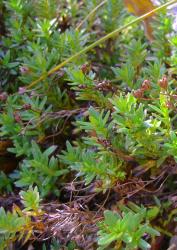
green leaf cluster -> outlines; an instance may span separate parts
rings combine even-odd
[[[15,181],[16,179],[15,184],[17,187],[28,187],[32,185],[37,185],[40,191],[42,196],[45,196],[51,192],[57,194],[55,195],[59,195],[57,188],[55,185],[58,178],[59,177],[67,173],[68,171],[67,169],[63,169],[59,167],[59,162],[57,158],[57,157],[52,156],[51,158],[50,155],[55,151],[56,147],[52,146],[47,149],[43,152],[42,152],[37,144],[33,141],[32,140],[31,147],[31,152],[30,157],[26,159],[21,163],[20,168],[20,169],[11,174],[11,179],[12,177]]]
[[[107,210],[104,213],[104,219],[99,225],[99,229],[98,234],[99,236],[98,243],[100,247],[98,248],[99,250],[104,249],[108,249],[107,247],[114,243],[112,246],[118,246],[122,249],[131,250],[139,248],[145,250],[152,248],[149,244],[143,237],[148,235],[152,237],[159,235],[158,231],[152,228],[148,221],[146,208],[142,207],[139,207],[134,204],[130,204],[130,207],[134,208],[124,207],[126,206],[121,207],[121,214],[117,213]]]
[[[31,186],[27,191],[23,191],[20,193],[22,201],[24,205],[25,209],[21,210],[19,207],[15,206],[14,207],[12,212],[8,211],[6,212],[4,208],[2,206],[0,209],[0,250],[4,250],[9,248],[11,243],[15,241],[20,241],[25,243],[30,237],[33,232],[33,228],[34,226],[32,220],[32,216],[37,216],[41,213],[40,206],[39,201],[40,203],[39,194],[37,187],[34,188],[34,190]],[[30,210],[31,214],[27,212]]]

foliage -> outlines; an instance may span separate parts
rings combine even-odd
[[[22,201],[26,209],[22,210],[19,207],[15,206],[14,207],[12,212],[6,212],[2,206],[0,209],[0,243],[1,241],[0,249],[7,249],[9,246],[11,242],[17,241],[21,241],[25,243],[31,236],[33,234],[33,230],[38,225],[34,225],[32,221],[32,216],[36,216],[40,214],[41,212],[39,208],[39,195],[37,187],[34,188],[34,190],[31,186],[26,192],[24,191],[21,192]],[[26,212],[30,210],[32,214],[30,214]]]
[[[14,182],[17,187],[27,187],[34,184],[38,186],[39,190],[41,191],[41,195],[43,196],[47,195],[51,191],[57,195],[58,195],[57,189],[55,187],[55,181],[56,183],[58,177],[62,175],[67,173],[67,169],[60,169],[59,167],[59,163],[57,158],[53,156],[50,159],[49,156],[55,151],[56,147],[52,146],[47,149],[43,152],[42,153],[38,145],[33,141],[32,140],[31,147],[31,157],[28,158],[30,159],[25,159],[22,163],[20,167],[20,170],[15,171],[11,176],[13,179],[18,180]]]
[[[105,1],[87,0],[83,1],[47,0],[0,0],[0,155],[14,159],[15,167],[9,170],[8,166],[0,166],[0,192],[4,194],[2,198],[20,195],[21,206],[14,205],[13,208],[0,208],[0,248],[5,249],[11,242],[16,247],[30,240],[44,226],[40,219],[41,213],[40,198],[50,201],[57,198],[60,203],[69,201],[72,208],[80,207],[81,215],[85,208],[100,215],[100,222],[94,232],[94,236],[83,236],[84,241],[91,238],[94,250],[97,246],[101,249],[113,248],[122,249],[148,249],[158,234],[153,228],[157,227],[162,235],[172,236],[174,233],[176,213],[175,206],[177,147],[176,99],[177,41],[173,23],[173,16],[168,14],[165,8],[138,24],[133,14],[138,16],[153,8],[151,1],[136,1],[111,0]],[[63,243],[61,234],[56,233],[59,239],[51,240],[50,249],[60,248],[72,249],[82,247],[78,243],[79,233]],[[122,30],[113,37],[110,32],[118,28]],[[134,202],[122,207],[118,205],[127,200]],[[98,230],[99,239],[96,244],[95,231]],[[68,237],[83,223],[79,222]],[[100,42],[100,38],[106,35],[110,38]],[[44,250],[48,248],[48,241],[43,244]],[[76,217],[67,215],[69,221]],[[161,0],[159,4],[165,4],[167,0]],[[114,208],[119,206],[118,212],[113,212]],[[154,202],[152,194],[157,195]],[[7,140],[9,145],[4,144]]]
[[[35,212],[39,211],[39,201],[40,203],[39,193],[37,187],[37,186],[33,189],[31,185],[27,191],[22,191],[20,192],[20,196],[22,200],[22,202],[25,208],[23,211],[29,211],[31,210]]]
[[[99,228],[101,229],[98,231],[99,237],[98,244],[101,246],[97,249],[104,249],[108,247],[112,242],[116,242],[114,246],[121,247],[125,242],[125,249],[135,249],[139,248],[145,250],[151,247],[143,238],[144,234],[148,234],[152,237],[157,236],[160,234],[150,226],[148,221],[147,212],[146,208],[142,207],[139,207],[134,204],[130,204],[130,208],[126,207],[121,207],[122,217],[119,213],[115,213],[111,211],[107,210],[104,213],[104,221],[100,223]],[[134,209],[130,209],[132,205]]]
[[[11,181],[3,171],[1,171],[0,176],[0,191],[12,192],[12,183]]]

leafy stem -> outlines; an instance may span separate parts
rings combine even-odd
[[[145,14],[140,16],[141,17],[136,18],[127,24],[126,24],[123,26],[118,28],[106,35],[101,38],[83,49],[77,53],[67,59],[52,69],[47,72],[48,73],[43,74],[37,79],[29,84],[27,88],[30,89],[37,85],[38,83],[54,73],[63,67],[67,64],[80,56],[85,53],[92,49],[98,45],[115,36],[122,31],[135,24],[143,20],[157,12],[158,12],[175,3],[177,0],[172,0],[160,6]]]

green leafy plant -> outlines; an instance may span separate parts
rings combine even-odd
[[[11,178],[8,178],[6,174],[2,171],[0,173],[0,191],[3,192],[5,191],[9,193],[12,192],[12,183],[10,179]]]
[[[31,186],[27,191],[23,191],[20,193],[25,209],[21,210],[19,207],[15,206],[14,207],[12,212],[6,212],[2,206],[0,209],[0,243],[1,241],[0,249],[2,250],[7,249],[12,242],[17,241],[21,241],[24,243],[30,238],[33,233],[33,229],[38,225],[34,225],[32,221],[32,216],[36,216],[41,214],[41,211],[39,207],[39,195],[37,187],[34,188],[34,190]],[[27,212],[30,210],[31,214]]]
[[[39,239],[35,235],[47,228],[38,243],[42,249],[73,248],[104,249],[147,249],[155,244],[158,233],[155,228],[169,239],[174,233],[176,212],[175,181],[177,156],[176,95],[176,48],[177,44],[172,15],[168,15],[166,8],[177,1],[160,0],[160,6],[145,15],[136,17],[129,13],[123,0],[96,1],[46,0],[0,0],[0,156],[11,160],[0,167],[0,189],[4,206],[0,211],[0,249],[8,248],[9,244],[16,248],[30,239],[30,244]],[[142,24],[148,18],[151,22],[153,40],[149,41]],[[44,198],[48,205],[43,217],[40,197]],[[21,206],[12,203],[11,197],[18,197],[19,192]],[[128,202],[127,206],[119,206],[123,201]],[[43,235],[48,239],[43,243]],[[155,201],[152,194],[158,195]],[[95,220],[90,222],[92,214]],[[86,215],[86,224],[82,219]],[[14,161],[13,169],[9,168]],[[130,202],[136,202],[139,207]],[[54,236],[55,240],[49,238]],[[65,231],[65,227],[70,229]]]
[[[59,163],[57,158],[53,156],[50,159],[49,156],[55,151],[56,147],[54,146],[49,147],[48,149],[43,152],[42,153],[38,145],[33,141],[32,140],[31,149],[31,154],[29,158],[30,159],[25,159],[22,163],[20,167],[20,170],[16,170],[12,175],[11,173],[11,178],[15,179],[15,185],[19,187],[27,187],[34,184],[37,185],[40,191],[42,196],[43,196],[47,195],[51,191],[57,195],[58,195],[58,192],[56,188],[55,189],[55,184],[59,176],[66,174],[69,171],[66,169],[60,169],[59,167]]]
[[[177,137],[175,133],[173,132],[171,132],[170,136],[171,140],[169,142],[165,144],[165,148],[167,151],[168,155],[172,155],[174,158],[176,162],[177,160]]]
[[[57,159],[53,155],[50,159],[49,157],[54,151],[56,148],[54,145],[43,152],[42,153],[38,145],[33,141],[32,143],[31,156],[31,160],[30,158],[23,161],[20,167],[20,170],[15,172],[11,176],[12,178],[16,180],[15,185],[19,187],[27,187],[34,184],[37,185],[40,191],[42,196],[46,195],[53,190],[52,193],[53,192],[58,195],[57,189],[55,189],[55,184],[59,176],[66,174],[68,170],[59,168],[59,163]]]
[[[21,199],[23,204],[25,208],[23,211],[30,211],[39,212],[40,208],[39,209],[40,199],[39,194],[37,186],[33,189],[31,185],[27,191],[21,191],[20,194]]]
[[[151,227],[148,221],[147,212],[146,208],[136,206],[135,204],[131,204],[130,207],[133,206],[133,208],[131,209],[127,207],[121,207],[122,214],[117,213],[107,210],[104,213],[104,221],[99,224],[99,228],[98,235],[99,235],[98,244],[101,246],[97,249],[106,249],[113,241],[116,248],[116,246],[122,249],[131,249],[131,250],[139,248],[145,250],[150,249],[151,245],[142,237],[148,234],[152,237],[160,235],[157,231]],[[125,248],[123,247],[125,243]]]
[[[113,72],[114,72],[117,79],[122,81],[123,83],[127,85],[131,88],[133,88],[133,84],[135,76],[135,72],[134,67],[129,63],[124,64],[121,68],[113,68]]]

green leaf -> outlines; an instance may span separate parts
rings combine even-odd
[[[110,244],[112,242],[118,238],[120,238],[121,234],[121,233],[118,235],[111,234],[107,235],[106,235],[102,237],[98,240],[98,244],[102,246],[106,245],[104,246],[106,246]]]
[[[36,187],[33,189],[31,185],[27,191],[21,191],[20,194],[22,200],[22,204],[23,203],[25,207],[25,211],[29,211],[31,210],[35,211],[35,212],[39,210],[40,197],[39,196],[38,188]]]
[[[107,225],[111,227],[114,226],[118,219],[122,218],[121,217],[118,213],[113,213],[113,212],[109,210],[105,210],[107,211],[104,211],[105,222]]]

